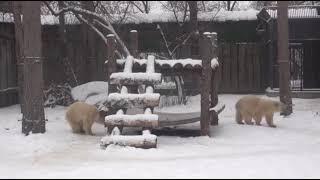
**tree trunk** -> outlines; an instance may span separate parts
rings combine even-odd
[[[41,33],[40,10],[40,1],[35,1],[31,2],[23,1],[22,3],[23,25],[23,35],[24,39],[22,48],[23,46],[24,57],[24,80],[23,84],[25,101],[25,112],[24,117],[22,121],[22,132],[27,135],[32,131],[32,133],[45,133],[45,123],[43,103],[43,84],[42,61],[42,52]]]
[[[278,18],[277,22],[278,26],[278,62],[280,67],[279,70],[279,79],[280,97],[280,101],[286,104],[288,106],[282,114],[284,115],[288,115],[292,113],[292,103],[290,85],[290,79],[289,54],[289,50],[288,43],[289,45],[288,36],[288,1],[279,1],[277,2],[278,6],[277,16]]]

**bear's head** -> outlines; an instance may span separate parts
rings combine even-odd
[[[287,105],[279,101],[274,101],[274,106],[275,110],[274,108],[275,112],[280,112],[281,115],[287,108]]]

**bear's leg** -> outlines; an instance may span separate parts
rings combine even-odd
[[[252,116],[248,113],[244,113],[244,115],[245,123],[249,125],[253,125],[254,123],[252,121]]]
[[[277,126],[273,124],[273,113],[269,114],[267,114],[266,117],[267,125],[268,123],[269,127],[271,127],[275,128]]]
[[[84,120],[83,126],[84,124],[83,128],[86,134],[89,135],[95,135],[92,133],[92,129],[91,128],[93,124],[93,121],[87,120],[85,122]]]
[[[260,126],[261,125],[262,117],[261,115],[255,115],[254,120],[255,118],[256,125]]]
[[[239,124],[244,124],[242,121],[242,116],[239,110],[236,110],[236,122]]]
[[[79,123],[69,122],[70,125],[72,129],[73,134],[74,133],[82,133],[82,129],[80,124]]]

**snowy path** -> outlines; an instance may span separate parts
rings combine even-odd
[[[0,178],[135,178],[262,178],[316,178],[320,176],[320,99],[293,99],[295,113],[284,119],[279,114],[275,114],[275,123],[279,128],[268,128],[263,120],[263,127],[237,125],[234,121],[234,104],[241,95],[219,95],[220,99],[226,103],[226,109],[221,113],[219,126],[211,128],[213,137],[193,137],[185,138],[173,136],[158,136],[158,148],[146,150],[127,147],[127,148],[112,146],[103,151],[99,147],[99,141],[106,131],[102,125],[95,124],[93,132],[98,136],[75,135],[71,133],[68,124],[64,119],[65,107],[58,107],[51,109],[46,109],[46,115],[49,120],[47,124],[47,134],[25,136],[21,134],[21,122],[16,121],[20,118],[20,110],[18,105],[0,109],[0,140],[1,144],[0,153]],[[199,129],[199,123],[183,126],[189,129]]]

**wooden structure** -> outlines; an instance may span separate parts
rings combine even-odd
[[[289,48],[289,57],[291,88],[291,90],[300,91],[307,91],[311,90],[315,91],[320,88],[320,72],[319,68],[320,64],[319,57],[320,59],[320,6],[304,6],[288,6],[288,26],[289,30],[288,34]],[[278,16],[277,6],[272,7],[266,7],[262,9],[258,15],[259,24],[257,29],[262,38],[263,50],[261,53],[266,57],[266,66],[263,68],[267,71],[266,76],[268,78],[266,81],[269,87],[276,90],[279,88],[279,68],[280,66],[277,60],[278,54],[277,46],[278,40],[277,30],[278,26],[277,22]]]
[[[216,33],[206,33],[202,36],[201,43],[202,50],[201,55],[202,60],[183,59],[173,60],[163,60],[157,59],[153,56],[150,56],[146,59],[136,59],[130,55],[125,59],[114,59],[112,54],[107,61],[110,76],[109,81],[111,85],[117,85],[120,92],[109,94],[108,100],[103,104],[114,113],[105,117],[105,124],[108,129],[108,135],[101,140],[101,146],[105,147],[111,144],[144,148],[155,148],[157,144],[157,137],[151,134],[150,129],[160,127],[161,123],[157,115],[153,114],[153,108],[159,104],[160,97],[160,93],[154,93],[154,85],[161,82],[162,75],[167,74],[174,75],[186,73],[192,73],[201,77],[201,83],[202,87],[201,94],[201,115],[200,119],[201,135],[210,136],[209,128],[210,122],[213,126],[218,124],[218,116],[215,107],[218,101],[217,92],[217,85],[216,72],[218,65],[217,59],[214,55],[216,47]],[[139,127],[143,128],[142,135],[132,136],[125,136],[120,134],[123,127]],[[127,108],[144,108],[144,114],[130,115],[125,115]],[[144,84],[145,87],[143,91],[139,91],[139,94],[133,93],[136,92],[127,86],[136,87]],[[109,34],[110,43],[115,43],[113,36]],[[137,47],[132,46],[130,49],[134,52],[137,52]],[[136,31],[130,31],[133,36],[137,36]],[[184,121],[179,124],[190,123],[190,121]],[[168,126],[172,125],[171,123],[162,125]],[[138,44],[131,41],[131,44]],[[117,68],[110,68],[115,66],[115,63]],[[211,81],[212,77],[216,81]],[[138,39],[133,37],[132,39],[136,40]],[[114,48],[114,45],[109,46]],[[118,72],[122,70],[124,72]]]

